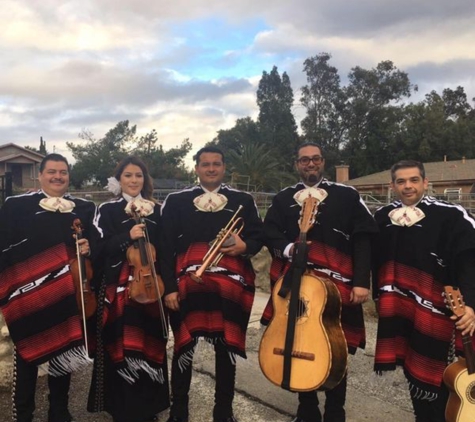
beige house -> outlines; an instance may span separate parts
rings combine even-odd
[[[14,188],[22,190],[36,189],[39,186],[38,181],[38,176],[39,166],[44,156],[36,152],[32,151],[11,143],[0,145],[0,176],[11,171]]]
[[[429,193],[438,196],[446,196],[450,199],[456,199],[456,197],[466,194],[475,193],[475,159],[463,159],[461,160],[424,163],[427,177],[429,181]],[[337,166],[337,181],[355,187],[362,194],[366,194],[378,197],[386,197],[390,196],[390,192],[389,183],[391,179],[390,170],[380,172],[350,180],[348,180],[348,166]]]

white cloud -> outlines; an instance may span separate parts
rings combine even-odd
[[[41,135],[60,152],[67,153],[65,141],[79,142],[77,135],[84,127],[92,130],[96,137],[101,137],[120,120],[129,119],[144,134],[155,128],[165,148],[178,146],[184,138],[190,138],[196,148],[215,137],[218,130],[232,127],[237,118],[257,115],[255,93],[263,70],[270,71],[273,65],[289,74],[295,95],[297,121],[304,116],[298,105],[300,95],[299,88],[307,82],[301,68],[305,59],[324,51],[333,54],[332,64],[337,67],[343,80],[351,68],[357,65],[370,68],[383,60],[392,60],[398,68],[408,72],[412,82],[425,92],[463,85],[470,99],[475,96],[474,66],[475,4],[472,0],[400,0],[363,0],[351,2],[340,0],[277,0],[271,3],[262,0],[226,2],[219,0],[156,0],[73,0],[3,0],[0,12],[2,27],[0,34],[0,72],[0,142],[16,142],[22,145],[37,146]],[[206,37],[206,24],[213,25],[214,19],[232,25],[234,35],[244,37],[240,46],[228,45],[225,31],[217,37]],[[249,27],[261,28],[247,39]],[[197,26],[202,37],[196,40]],[[213,70],[213,76],[205,76],[209,69]],[[221,54],[210,58],[211,51]]]

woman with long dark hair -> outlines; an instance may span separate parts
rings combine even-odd
[[[113,178],[109,178],[109,188],[117,197],[98,206],[94,221],[97,238],[98,258],[95,262],[95,273],[101,276],[97,281],[99,294],[97,349],[94,372],[89,397],[88,410],[92,412],[106,411],[113,416],[113,422],[146,422],[156,420],[156,414],[169,407],[169,397],[166,352],[167,327],[160,296],[153,302],[146,304],[131,295],[132,284],[144,274],[153,281],[150,269],[159,274],[158,264],[149,261],[149,267],[143,272],[139,266],[144,263],[138,258],[138,249],[134,248],[138,242],[146,242],[154,248],[147,247],[149,252],[153,249],[159,254],[158,233],[160,229],[159,206],[153,199],[153,184],[146,165],[138,157],[130,156],[120,162],[116,168]],[[156,282],[151,288],[156,293]]]

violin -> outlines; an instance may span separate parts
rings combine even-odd
[[[133,277],[128,286],[129,298],[141,304],[148,304],[157,302],[164,292],[164,283],[160,276],[156,274],[155,268],[156,254],[155,248],[148,240],[148,234],[145,227],[145,238],[141,237],[134,241],[132,245],[127,250],[127,258],[129,266],[133,267]],[[143,219],[134,210],[134,219],[137,224],[144,224]]]
[[[81,312],[83,319],[86,319],[90,317],[95,313],[97,306],[96,296],[91,289],[90,282],[93,274],[91,262],[80,253],[80,246],[78,241],[83,238],[82,231],[83,233],[82,225],[80,219],[74,219],[72,229],[74,230],[76,237],[76,252],[77,258],[70,263],[70,267],[72,274],[74,283],[76,287],[76,297],[78,308]]]
[[[161,276],[157,274],[155,269],[156,253],[155,247],[150,243],[147,229],[144,218],[140,216],[138,211],[134,204],[131,205],[131,215],[137,224],[144,224],[144,237],[137,238],[128,249],[126,254],[128,263],[133,270],[132,278],[128,284],[128,290],[129,298],[138,303],[143,304],[149,304],[157,302],[160,312],[164,337],[167,338],[168,334],[168,329],[165,320],[165,315],[161,298],[164,293],[165,287]]]

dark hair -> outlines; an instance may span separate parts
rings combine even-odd
[[[119,181],[122,174],[125,168],[129,165],[135,165],[139,167],[142,171],[144,178],[144,183],[143,187],[141,191],[142,197],[149,200],[153,200],[153,181],[150,175],[147,167],[143,161],[139,157],[133,156],[128,156],[118,163],[114,171],[114,177]]]
[[[391,174],[391,178],[392,182],[395,182],[395,178],[396,178],[395,174],[397,170],[408,168],[418,168],[422,179],[426,179],[425,170],[423,165],[421,162],[414,160],[401,160],[393,165],[390,170]]]
[[[51,154],[46,155],[42,160],[39,167],[39,172],[42,173],[46,165],[47,160],[48,161],[63,162],[67,165],[69,171],[69,164],[66,158],[60,154],[55,153],[51,153]]]
[[[295,155],[296,159],[297,160],[300,150],[305,147],[318,147],[323,158],[324,154],[322,147],[318,144],[313,142],[304,142],[304,143],[297,146]]]
[[[225,159],[224,154],[220,148],[213,146],[207,146],[202,148],[197,152],[193,158],[195,161],[196,165],[199,165],[200,157],[203,153],[216,153],[221,155],[223,164],[225,163]]]

